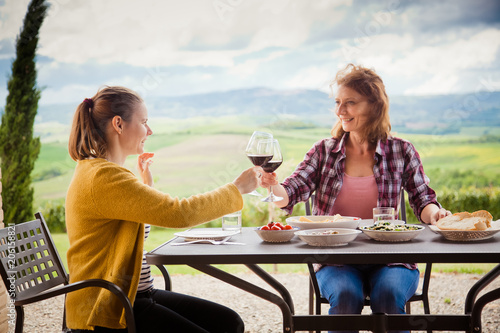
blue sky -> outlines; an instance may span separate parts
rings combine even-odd
[[[50,0],[51,8],[41,30],[38,54],[38,85],[43,88],[41,104],[78,103],[84,98],[92,96],[101,85],[123,85],[137,90],[144,96],[171,96],[256,87],[266,87],[279,90],[314,89],[327,92],[329,83],[339,69],[351,62],[374,68],[383,78],[390,95],[416,95],[461,93],[482,90],[500,90],[500,1],[477,0],[421,1],[388,0],[382,1],[230,0]],[[15,39],[20,30],[29,0],[0,0],[0,107],[4,106],[7,93],[6,82],[15,53]]]

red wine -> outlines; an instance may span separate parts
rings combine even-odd
[[[247,156],[255,166],[260,166],[266,163],[270,160],[272,159],[273,155],[247,155]]]
[[[271,161],[261,166],[266,173],[270,173],[275,171],[282,163],[282,161]]]

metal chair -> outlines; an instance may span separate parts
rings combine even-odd
[[[35,220],[0,229],[0,273],[10,296],[14,301],[16,313],[15,332],[19,333],[23,332],[24,316],[23,306],[29,304],[81,289],[91,287],[104,288],[116,295],[124,306],[127,325],[129,333],[136,333],[132,307],[130,301],[124,292],[116,285],[108,281],[100,279],[92,279],[69,283],[68,275],[56,249],[48,228],[41,213],[35,213]],[[65,318],[63,314],[63,331],[66,331]]]
[[[315,314],[317,315],[321,314],[321,304],[329,304],[328,300],[324,297],[321,294],[312,263],[307,263],[310,276],[309,297],[309,315]],[[432,263],[426,263],[421,293],[417,291],[406,303],[406,313],[411,313],[411,302],[422,301],[425,314],[430,314],[430,310],[428,294],[430,280],[432,267]],[[400,219],[406,221],[406,213],[405,194],[404,190],[401,190],[401,197],[399,213]],[[314,200],[314,193],[307,202],[305,202],[306,215],[311,215],[311,204]],[[364,303],[365,307],[370,305],[370,299],[368,295],[365,299]]]

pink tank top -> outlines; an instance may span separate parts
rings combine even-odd
[[[373,208],[377,206],[378,196],[378,189],[374,175],[363,177],[352,177],[344,173],[343,184],[334,204],[333,210],[334,214],[339,214],[345,216],[355,216],[364,219],[373,219]]]

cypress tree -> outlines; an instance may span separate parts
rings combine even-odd
[[[39,32],[47,11],[45,0],[31,0],[23,23],[23,27],[16,39],[16,57],[12,64],[12,72],[8,80],[8,94],[5,107],[0,126],[0,167],[2,171],[2,194],[5,224],[26,222],[33,219],[33,189],[31,185],[31,173],[40,150],[40,138],[33,138],[33,127],[41,93],[36,84],[36,68],[35,59]]]

